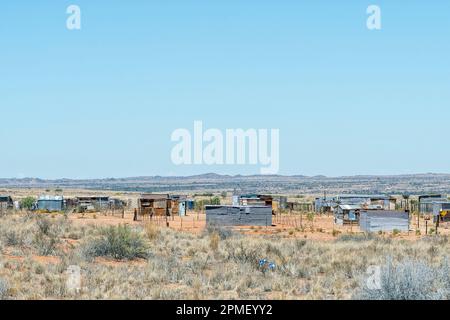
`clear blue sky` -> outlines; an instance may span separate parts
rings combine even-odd
[[[450,118],[450,6],[449,0],[345,1],[254,0],[200,1],[186,0],[116,1],[112,0],[34,1],[2,1],[0,13],[0,177],[84,178],[147,175],[187,175],[208,172],[235,174],[259,173],[259,166],[174,166],[170,158],[170,133],[177,128],[192,128],[194,120],[202,120],[205,126],[217,128],[280,128],[280,174],[331,175],[420,173],[425,172],[450,172],[450,149],[448,145]],[[369,31],[366,27],[366,7],[371,4],[380,5],[382,12],[382,31]],[[71,4],[79,5],[82,12],[82,29],[77,31],[66,30],[66,7]]]

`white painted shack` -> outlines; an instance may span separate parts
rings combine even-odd
[[[361,230],[367,232],[380,232],[378,231],[388,232],[396,230],[403,232],[409,232],[409,212],[398,211],[382,210],[360,210],[360,217],[359,222]]]
[[[213,205],[207,205],[205,208],[207,225],[230,226],[272,226],[272,206],[247,206]]]

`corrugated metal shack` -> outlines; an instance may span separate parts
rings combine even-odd
[[[58,211],[62,211],[64,208],[64,201],[63,196],[52,196],[47,195],[43,196],[40,196],[37,202],[37,209],[39,210],[53,212]]]
[[[278,196],[274,198],[274,201],[278,202],[278,208],[282,210],[284,210],[288,209],[288,204],[287,197],[285,196]]]
[[[272,208],[272,213],[278,211],[278,202],[274,200],[272,196],[268,195],[248,194],[244,194],[239,197],[239,206],[268,206]]]
[[[315,211],[314,210],[314,203],[312,202],[294,202],[288,201],[287,204],[287,210],[292,211],[311,212]]]
[[[272,206],[273,201],[273,197],[268,195],[248,194],[244,194],[239,197],[239,205],[242,206],[248,206],[252,205],[261,206]]]
[[[358,204],[364,206],[364,205],[369,206],[377,206],[385,210],[395,210],[396,198],[392,197],[388,195],[374,195],[352,194],[342,194],[336,197],[336,201],[340,204],[349,204],[356,205]]]
[[[272,206],[243,206],[221,205],[207,205],[205,208],[207,225],[230,226],[272,226]]]
[[[333,212],[337,209],[339,205],[358,205],[362,207],[367,206],[376,206],[381,209],[388,210],[395,210],[396,204],[396,198],[386,195],[376,195],[354,194],[342,194],[335,197],[324,197],[315,199],[315,212]]]
[[[106,210],[110,208],[110,198],[107,196],[79,196],[81,197],[76,197],[78,210],[82,212],[87,211],[98,210],[96,211]]]
[[[361,207],[360,205],[350,205],[344,204],[338,206],[335,212],[335,223],[339,225],[343,225],[358,224]]]
[[[319,213],[323,213],[332,212],[334,207],[336,206],[335,198],[333,197],[321,197],[319,198],[315,198],[314,205],[315,212]]]
[[[173,195],[170,197],[169,210],[171,215],[175,215],[184,216],[186,215],[187,205],[187,196],[183,195]]]
[[[6,195],[0,195],[0,210],[4,210],[11,209],[14,207],[14,203],[12,198],[10,196]]]
[[[397,230],[403,232],[409,232],[409,212],[396,211],[388,210],[360,210],[360,217],[359,221],[361,230],[367,232],[377,232],[381,231],[386,232]]]
[[[111,198],[109,201],[109,209],[123,209],[128,206],[128,202],[120,199],[115,198]]]
[[[434,208],[435,204],[444,203],[448,202],[448,199],[444,196],[440,194],[430,194],[428,195],[422,195],[418,197],[419,203],[419,212],[422,214],[433,214],[434,212]]]
[[[195,200],[191,199],[187,199],[186,203],[187,207],[187,210],[194,210],[195,208]]]

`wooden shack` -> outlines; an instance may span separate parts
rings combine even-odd
[[[160,216],[169,216],[170,214],[169,207],[171,207],[173,202],[170,198],[168,194],[142,194],[138,199],[138,214],[144,217],[149,216],[147,217]]]

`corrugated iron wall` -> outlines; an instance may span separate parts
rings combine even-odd
[[[272,208],[268,206],[205,206],[206,218],[206,223],[222,226],[272,226]]]
[[[360,210],[360,227],[362,231],[369,232],[388,231],[398,230],[402,232],[406,232],[409,231],[409,213],[407,212],[396,211],[376,210],[372,211],[368,210]]]
[[[38,200],[38,208],[39,210],[58,211],[62,211],[63,209],[63,201],[61,200]]]

